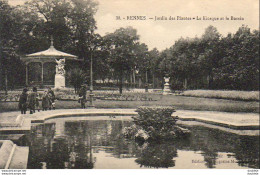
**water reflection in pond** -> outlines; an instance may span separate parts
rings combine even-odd
[[[47,123],[37,125],[32,127],[31,134],[31,141],[29,157],[28,168],[43,169],[41,168],[56,169],[72,168],[81,169],[90,169],[94,168],[99,169],[125,168],[129,169],[134,168],[181,168],[185,169],[206,168],[227,168],[231,169],[238,168],[259,168],[259,138],[254,136],[241,136],[234,134],[221,131],[216,129],[212,129],[201,127],[191,127],[192,134],[189,138],[161,143],[150,143],[146,142],[142,144],[138,144],[133,140],[127,140],[122,135],[122,128],[133,124],[129,121],[109,120],[94,121],[96,120],[82,121],[69,121],[65,119],[56,119]]]

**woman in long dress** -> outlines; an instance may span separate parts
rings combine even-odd
[[[47,90],[45,90],[43,95],[42,98],[42,107],[43,111],[46,111],[50,108],[51,104],[51,99],[50,98]]]

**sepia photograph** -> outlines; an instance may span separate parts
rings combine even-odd
[[[100,174],[109,174],[110,169],[113,175],[125,173],[138,174],[214,174],[234,174],[259,175],[259,137],[260,133],[259,112],[259,0],[40,0],[0,0],[0,175],[61,174],[87,174],[92,169],[102,170]]]

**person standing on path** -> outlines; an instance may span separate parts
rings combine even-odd
[[[48,89],[48,93],[51,103],[49,108],[51,111],[51,108],[55,110],[55,95],[52,89],[51,88],[50,86]]]
[[[86,100],[86,92],[87,90],[86,85],[81,85],[81,87],[79,91],[79,100],[81,104],[81,108],[84,109],[87,107],[85,106]]]
[[[35,87],[33,87],[32,92],[28,95],[27,99],[28,107],[30,111],[30,115],[31,114],[35,113],[35,109],[37,102],[37,98],[36,100],[37,96],[37,88]]]
[[[50,108],[51,104],[51,99],[50,98],[47,90],[45,90],[43,95],[42,98],[42,107],[43,111],[46,111]]]
[[[36,100],[35,109],[39,111],[37,112],[40,112],[40,106],[39,102],[40,98],[38,92],[36,95]]]
[[[27,88],[24,88],[22,94],[20,95],[19,102],[19,109],[21,110],[21,114],[26,114],[27,108],[27,95],[28,97],[27,90],[28,92]]]

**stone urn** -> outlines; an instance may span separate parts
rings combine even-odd
[[[169,83],[170,77],[166,76],[167,77],[164,77],[165,82],[163,91],[163,95],[171,94],[171,92]]]

